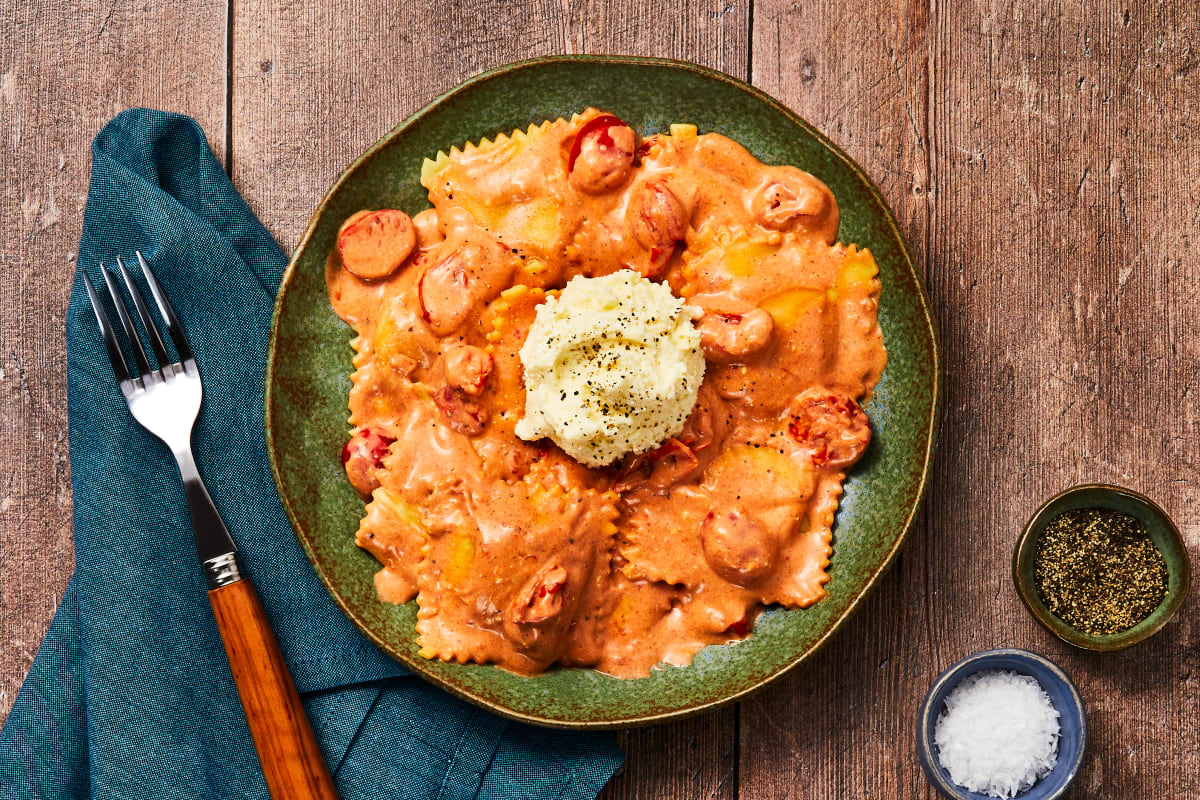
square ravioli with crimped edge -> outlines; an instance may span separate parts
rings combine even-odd
[[[422,554],[417,632],[423,656],[496,663],[518,672],[536,672],[558,659],[569,659],[573,648],[586,652],[595,650],[596,633],[567,645],[568,634],[583,620],[598,619],[608,599],[594,578],[607,575],[616,529],[615,496],[590,490],[569,489],[541,481],[550,477],[532,473],[519,483],[491,483],[489,493],[470,498],[462,484],[451,480],[436,489],[425,520],[429,535]]]
[[[348,477],[367,504],[355,541],[382,563],[375,584],[384,601],[418,601],[418,640],[424,657],[492,664],[529,675],[559,662],[637,678],[659,664],[686,664],[700,648],[750,636],[757,612],[769,604],[803,608],[821,600],[835,550],[832,528],[846,475],[871,440],[870,422],[862,409],[887,361],[878,322],[879,270],[869,250],[837,242],[837,201],[820,180],[794,167],[764,165],[735,141],[682,123],[658,134],[635,131],[610,112],[591,110],[449,149],[425,161],[420,178],[434,207],[410,218],[398,209],[364,210],[348,218],[326,266],[332,306],[356,331],[349,418],[354,431],[342,454]],[[523,441],[514,430],[527,411],[521,351],[542,305],[575,277],[600,278],[623,268],[665,285],[690,308],[706,365],[695,403],[678,432],[646,452],[631,452],[609,467],[584,467],[549,439]]]
[[[545,256],[561,249],[564,243],[559,217],[563,204],[568,198],[567,175],[560,163],[559,152],[573,134],[574,125],[561,119],[496,136],[492,141],[485,138],[427,159],[422,168],[421,181],[436,209],[443,213],[466,212],[478,226],[506,244],[537,256]]]

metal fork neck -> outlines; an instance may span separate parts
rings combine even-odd
[[[189,446],[173,449],[183,482],[195,537],[196,548],[211,590],[242,579],[235,558],[236,548],[225,525],[203,483]]]
[[[182,478],[185,483],[191,480],[202,481],[190,447],[190,443],[185,442],[181,444],[169,442],[165,442],[172,451],[175,458]]]

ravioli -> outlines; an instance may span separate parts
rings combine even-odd
[[[365,279],[345,270],[336,249],[326,265],[332,307],[355,329],[349,441],[343,455],[350,481],[368,503],[355,542],[381,561],[375,585],[383,602],[418,602],[417,640],[424,658],[491,664],[528,675],[558,664],[592,668],[624,678],[645,677],[652,668],[686,664],[706,645],[734,643],[752,634],[755,617],[768,604],[801,609],[822,600],[836,550],[831,532],[847,472],[866,450],[872,431],[863,407],[885,368],[886,352],[878,324],[879,270],[870,251],[836,241],[839,209],[827,186],[794,166],[767,166],[727,137],[676,124],[666,133],[641,136],[612,114],[591,110],[448,150],[424,162],[421,179],[433,207],[412,218],[416,246],[398,269],[382,278]],[[599,277],[621,269],[633,269],[704,311],[698,322],[707,365],[699,397],[682,432],[655,449],[604,468],[584,467],[547,440],[524,442],[513,431],[525,411],[520,352],[539,305],[575,276]]]

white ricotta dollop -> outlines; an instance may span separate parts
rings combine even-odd
[[[588,466],[606,466],[628,453],[644,453],[680,432],[695,404],[706,366],[695,321],[703,312],[683,304],[666,285],[651,282],[634,271],[626,269],[598,278],[574,277],[557,297],[550,297],[539,307],[520,354],[524,369],[526,411],[516,427],[516,434],[527,441],[548,437],[575,459]]]

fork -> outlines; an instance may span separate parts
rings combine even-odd
[[[209,587],[208,595],[272,800],[337,800],[337,793],[298,694],[252,583],[241,574],[236,556],[237,549],[200,476],[191,449],[192,430],[201,405],[203,393],[201,375],[179,320],[142,254],[136,252],[140,267],[179,358],[173,362],[141,292],[119,256],[116,260],[118,272],[130,296],[159,368],[153,369],[112,270],[100,263],[100,270],[136,366],[136,375],[129,370],[118,336],[86,271],[82,275],[118,385],[135,420],[172,450],[183,482],[198,555]]]

